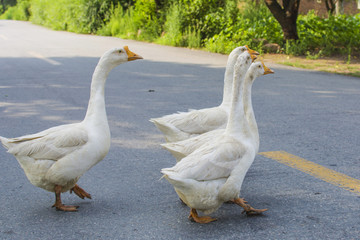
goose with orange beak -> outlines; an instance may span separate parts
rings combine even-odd
[[[78,206],[74,206],[64,205],[61,200],[61,194],[68,191],[73,192],[82,199],[87,198],[92,198],[90,194],[76,184],[80,177],[104,158],[108,153],[110,146],[110,132],[105,107],[105,100],[104,96],[105,84],[108,75],[112,69],[120,64],[135,60],[142,59],[142,57],[132,52],[126,46],[122,48],[114,48],[104,53],[98,63],[92,76],[90,97],[85,118],[81,122],[57,126],[37,133],[15,138],[10,138],[0,137],[0,141],[10,154],[13,154],[24,171],[29,181],[36,186],[55,193],[55,204],[53,205],[57,210],[66,211],[77,211]]]

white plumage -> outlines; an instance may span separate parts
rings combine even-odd
[[[8,149],[8,152],[14,155],[23,169],[27,177],[32,184],[36,186],[55,193],[56,197],[56,201],[54,205],[58,210],[69,211],[76,211],[77,206],[66,206],[61,203],[60,193],[68,191],[73,191],[81,198],[91,198],[91,196],[76,184],[80,177],[93,166],[103,159],[109,151],[110,145],[110,132],[106,114],[104,94],[105,82],[110,71],[116,66],[122,63],[143,58],[129,50],[127,46],[123,48],[115,48],[110,50],[103,54],[95,70],[92,78],[90,99],[86,115],[83,121],[78,123],[57,126],[37,133],[16,138],[8,138],[0,137],[3,146]]]
[[[166,142],[172,142],[179,141],[210,131],[220,128],[225,128],[227,122],[231,104],[231,96],[233,77],[234,65],[238,56],[248,50],[252,54],[258,54],[257,52],[250,49],[246,46],[242,46],[234,49],[229,56],[224,77],[224,83],[223,98],[222,102],[219,106],[215,107],[176,113],[157,118],[150,119],[165,136]],[[256,56],[251,55],[252,59]]]
[[[175,190],[184,203],[191,207],[190,217],[200,223],[205,223],[217,220],[208,216],[200,217],[196,214],[198,209],[208,215],[219,208],[224,202],[232,200],[236,203],[243,207],[248,214],[257,214],[266,210],[264,209],[259,210],[251,208],[244,200],[239,198],[240,190],[245,176],[255,157],[256,145],[252,139],[250,127],[244,116],[244,112],[243,99],[242,95],[244,86],[242,79],[251,63],[251,58],[249,52],[244,52],[238,58],[234,68],[234,77],[232,93],[232,100],[229,118],[224,132],[211,141],[205,144],[180,161],[173,168],[165,168],[161,170],[167,180],[173,185]]]
[[[271,73],[273,73],[273,71],[265,66],[263,62],[252,63],[246,74],[244,80],[244,91],[242,95],[244,104],[244,117],[247,121],[249,125],[250,131],[256,144],[256,155],[259,148],[259,136],[258,129],[252,104],[251,95],[251,91],[252,85],[254,81],[257,77]],[[211,141],[218,136],[224,133],[225,129],[220,128],[209,132],[180,141],[167,143],[160,145],[167,150],[179,161],[183,158],[190,154],[204,144]]]

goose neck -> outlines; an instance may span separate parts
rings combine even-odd
[[[252,87],[255,77],[255,76],[247,74],[246,73],[244,91],[243,96],[244,106],[245,116],[247,121],[249,125],[249,127],[255,142],[258,147],[259,143],[259,136],[257,124],[252,104]]]
[[[244,81],[242,81],[243,76],[242,71],[236,71],[234,75],[234,79],[232,93],[232,101],[231,106],[230,113],[227,126],[226,129],[227,133],[233,133],[242,132],[246,133],[248,128],[247,122],[244,117],[243,93],[244,85]]]
[[[231,104],[232,94],[233,76],[233,66],[228,66],[226,69],[224,79],[224,80],[223,99],[221,105],[224,106],[230,106]]]
[[[109,73],[111,69],[104,68],[101,64],[98,64],[93,74],[92,78],[90,94],[90,98],[89,100],[87,112],[85,118],[87,120],[95,117],[95,115],[98,119],[101,115],[102,116],[106,118],[105,99],[104,94],[105,96],[105,83]]]

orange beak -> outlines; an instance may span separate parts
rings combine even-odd
[[[247,50],[250,54],[252,61],[253,63],[256,59],[258,54],[259,55],[260,54],[256,51],[251,49],[246,45],[244,46],[248,49]]]
[[[136,54],[136,53],[131,52],[128,47],[129,46],[124,46],[124,48],[128,56],[128,61],[133,61],[139,59],[143,59],[143,57],[140,57],[142,56]]]
[[[264,70],[264,74],[262,75],[270,74],[274,73],[274,71],[267,67],[265,65],[263,61],[260,62],[262,63]]]

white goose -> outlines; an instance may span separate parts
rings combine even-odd
[[[223,98],[222,102],[219,106],[215,107],[189,111],[190,112],[181,112],[164,116],[163,117],[150,119],[165,136],[166,142],[171,142],[180,141],[199,134],[202,134],[209,131],[220,128],[225,128],[231,104],[231,96],[234,65],[238,56],[245,51],[249,52],[253,60],[257,57],[253,56],[258,54],[256,51],[252,50],[246,46],[242,46],[234,49],[229,56],[224,77],[224,83]]]
[[[246,74],[244,79],[245,85],[243,94],[244,109],[245,117],[249,125],[251,133],[255,142],[256,150],[257,155],[259,148],[259,134],[257,124],[254,113],[252,104],[251,91],[253,83],[258,76],[269,74],[274,72],[272,70],[265,66],[263,62],[252,63]],[[181,141],[162,144],[160,145],[171,153],[176,159],[178,161],[187,156],[204,144],[211,141],[218,136],[224,133],[225,129],[218,129],[196,136]]]
[[[179,162],[173,168],[165,168],[161,170],[165,177],[174,187],[176,192],[183,202],[191,208],[189,218],[199,223],[208,223],[217,219],[208,216],[200,217],[197,213],[197,209],[208,215],[215,211],[225,202],[232,200],[237,204],[243,207],[247,214],[258,214],[267,210],[265,209],[257,210],[248,205],[243,199],[239,198],[240,190],[246,173],[254,160],[256,147],[252,139],[249,125],[244,117],[244,110],[242,94],[244,86],[242,78],[246,69],[250,66],[251,62],[250,54],[247,51],[239,56],[238,60],[235,65],[234,80],[232,92],[232,103],[229,117],[226,128],[223,134],[214,139],[210,142],[202,146]]]
[[[106,114],[104,94],[105,83],[109,73],[113,68],[122,63],[143,58],[129,50],[127,46],[123,48],[114,48],[104,53],[97,65],[92,77],[90,98],[86,115],[83,121],[79,123],[63,125],[51,128],[35,134],[14,138],[8,138],[0,137],[2,143],[9,153],[13,154],[23,169],[27,177],[32,184],[51,192],[55,192],[56,200],[53,206],[62,211],[77,211],[78,206],[67,206],[62,204],[61,197],[61,193],[68,191],[73,191],[81,198],[91,198],[91,195],[81,188],[76,184],[78,180],[82,175],[106,156],[110,147],[110,132]]]

